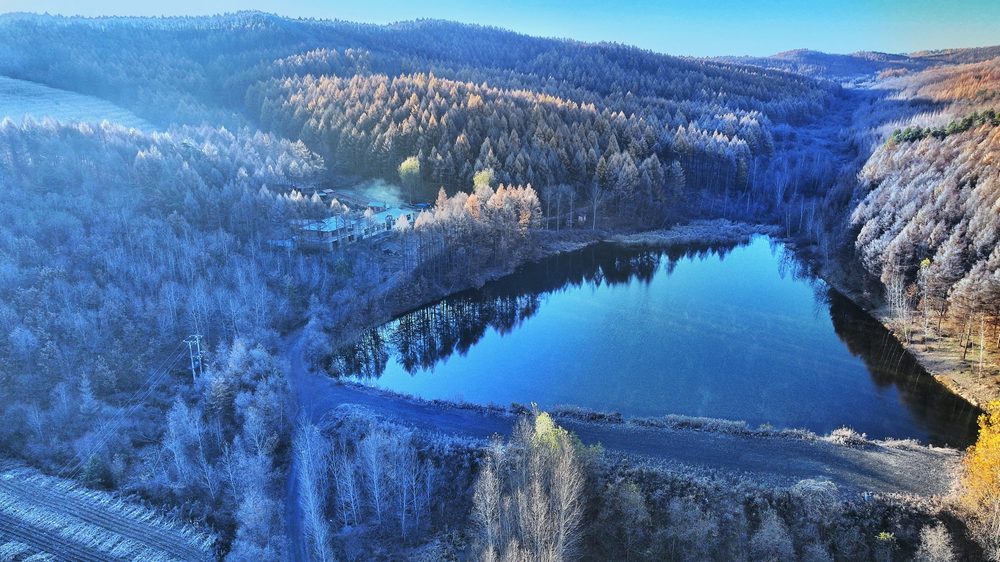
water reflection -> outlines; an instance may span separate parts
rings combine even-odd
[[[623,285],[635,282],[649,284],[663,263],[668,276],[681,258],[692,259],[723,258],[739,244],[687,246],[664,251],[626,249],[608,245],[593,246],[576,252],[561,254],[542,261],[525,265],[515,274],[490,283],[481,289],[462,291],[428,306],[410,312],[385,325],[364,331],[353,344],[340,348],[329,360],[328,372],[337,377],[377,378],[382,375],[389,361],[390,350],[407,372],[414,374],[420,370],[429,370],[437,363],[456,353],[464,354],[484,337],[489,329],[506,335],[537,312],[545,295],[572,288]]]
[[[835,331],[851,353],[863,361],[876,386],[895,388],[904,404],[924,426],[930,435],[930,441],[937,444],[946,443],[963,448],[974,443],[978,433],[977,418],[982,412],[971,404],[948,391],[929,374],[916,360],[884,327],[847,298],[835,290],[828,289],[829,310]]]
[[[799,261],[781,246],[758,237],[751,245],[692,246],[664,251],[637,250],[603,245],[543,260],[478,290],[464,291],[368,331],[329,358],[328,369],[334,376],[376,380],[389,370],[386,387],[431,398],[459,398],[503,403],[509,394],[525,401],[568,403],[638,415],[674,413],[737,418],[827,431],[843,423],[880,437],[911,437],[940,444],[967,445],[974,437],[975,410],[933,381],[883,328],[845,298],[810,276]],[[512,336],[544,308],[550,317],[525,341]],[[730,266],[727,257],[736,250],[743,261]],[[670,280],[679,264],[684,264],[683,279]],[[853,374],[866,370],[870,379],[866,384]],[[479,351],[483,356],[452,366]],[[854,401],[853,391],[869,399]]]

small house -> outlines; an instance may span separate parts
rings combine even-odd
[[[298,226],[298,242],[300,246],[317,249],[332,249],[340,245],[356,241],[358,236],[356,220],[350,217],[339,215],[316,221],[308,221]]]

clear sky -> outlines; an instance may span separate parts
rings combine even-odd
[[[253,9],[300,17],[312,17],[381,23],[422,18],[432,18],[499,26],[532,35],[566,37],[587,41],[617,41],[675,55],[713,56],[731,54],[765,55],[798,47],[840,53],[867,50],[898,52],[954,47],[1000,45],[1000,0],[551,0],[216,0],[0,0],[0,12],[21,11],[90,15],[201,15]]]

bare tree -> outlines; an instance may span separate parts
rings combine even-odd
[[[329,445],[317,427],[311,424],[303,423],[299,427],[295,437],[294,450],[299,488],[299,499],[305,525],[305,531],[312,547],[312,551],[317,560],[324,562],[332,559],[329,542],[329,530],[325,517],[325,494],[329,461]]]
[[[363,476],[363,480],[369,503],[375,515],[377,524],[381,527],[383,520],[383,513],[386,508],[388,469],[385,455],[390,437],[385,431],[376,430],[364,437],[358,444],[358,454]]]
[[[576,551],[580,536],[579,530],[583,519],[583,493],[585,482],[585,477],[580,460],[574,449],[575,445],[567,437],[556,440],[555,449],[549,452],[551,464],[549,490],[552,512],[556,524],[555,549],[562,559]]]
[[[357,464],[353,456],[342,454],[334,462],[334,480],[341,519],[345,525],[357,525],[360,521],[360,512],[361,504],[360,492],[356,473],[357,469]]]
[[[578,450],[579,444],[567,431],[557,426],[547,414],[535,412],[533,423],[519,422],[510,445],[505,447],[499,440],[494,440],[486,453],[476,485],[474,496],[473,519],[477,529],[482,559],[525,560],[552,562],[574,559],[579,541],[585,505],[583,496],[585,473]]]
[[[951,539],[947,530],[941,523],[933,526],[927,525],[921,530],[919,547],[914,557],[914,562],[953,562],[957,559]]]
[[[894,272],[886,284],[885,296],[889,311],[890,316],[902,332],[905,341],[909,341],[910,337],[911,321],[911,313],[907,291],[904,276],[900,273]]]
[[[472,517],[480,533],[479,539],[485,551],[497,554],[507,542],[502,534],[501,523],[503,504],[502,474],[504,467],[504,446],[499,437],[495,437],[486,452],[474,492]]]

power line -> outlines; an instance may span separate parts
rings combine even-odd
[[[156,373],[151,376],[145,391],[138,391],[130,401],[131,405],[122,410],[123,411],[111,419],[118,420],[119,424],[107,425],[98,434],[97,446],[91,447],[90,454],[84,456],[76,462],[72,458],[65,463],[58,473],[62,477],[67,470],[74,474],[92,453],[107,443],[112,433],[117,430],[122,420],[127,416],[132,414],[151,393],[156,384],[162,379],[164,373],[169,372],[183,356],[182,349],[176,349],[173,355],[167,355],[158,368],[152,372]]]
[[[114,435],[125,421],[130,418],[154,391],[159,383],[183,358],[183,350],[175,354],[173,361],[168,365],[155,377],[150,380],[146,391],[129,407],[118,415],[112,418],[116,423],[106,426],[104,431],[98,433],[100,437],[96,445],[91,448],[89,454],[83,456],[76,462],[70,465],[69,477],[75,479],[91,455],[102,448]]]

